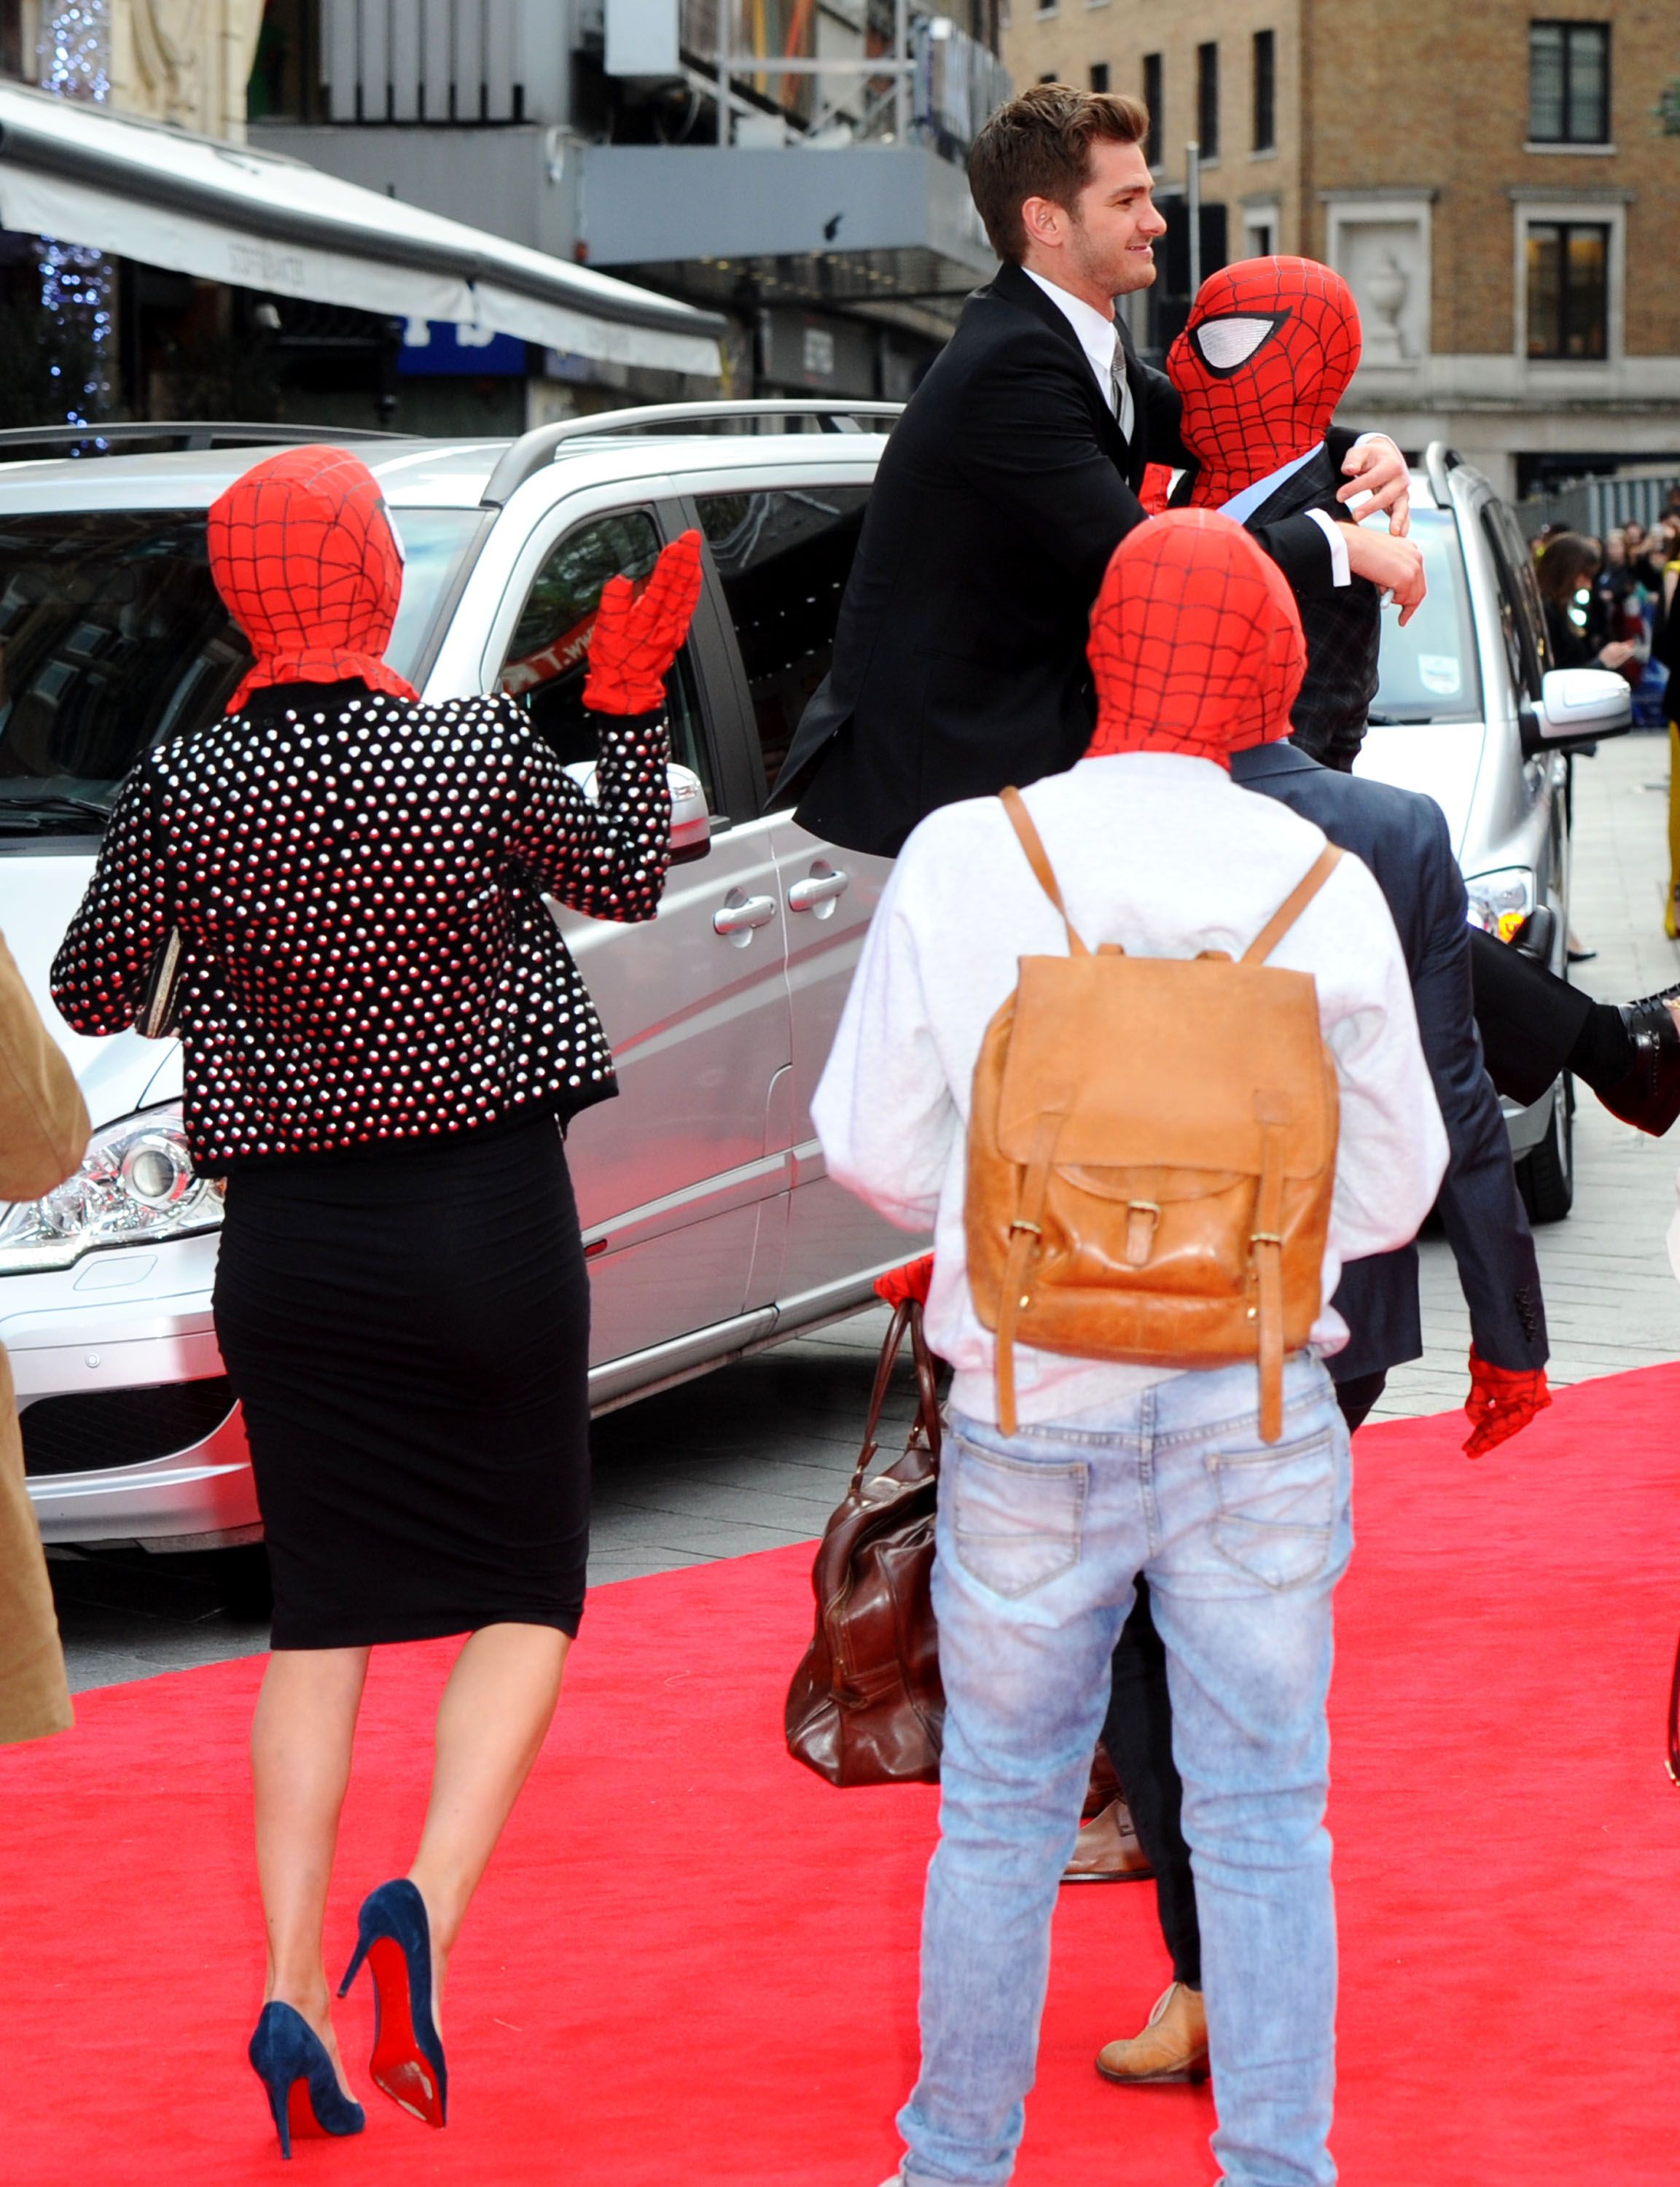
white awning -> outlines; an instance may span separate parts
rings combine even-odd
[[[711,377],[719,375],[722,318],[596,272],[393,200],[284,157],[197,137],[14,86],[0,85],[0,225],[233,285],[396,316],[475,325],[593,359]]]

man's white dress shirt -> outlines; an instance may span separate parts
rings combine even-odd
[[[988,1021],[1016,986],[1020,955],[1066,953],[1062,921],[1033,876],[997,799],[947,806],[924,819],[907,841],[877,909],[812,1110],[830,1175],[904,1228],[934,1232],[936,1259],[926,1319],[929,1343],[956,1369],[952,1402],[969,1416],[996,1422],[995,1350],[971,1301],[965,1257],[966,1132],[974,1071]],[[1210,947],[1239,955],[1321,852],[1323,834],[1283,805],[1239,788],[1214,761],[1149,751],[1087,759],[1025,791],[1076,930],[1090,947],[1115,940],[1136,954],[1186,959]],[[1433,1205],[1447,1158],[1447,1138],[1419,1039],[1410,981],[1386,901],[1363,863],[1346,854],[1269,960],[1315,975],[1323,1032],[1334,1060],[1340,1095],[1340,1131],[1315,1348],[1333,1352],[1346,1342],[1346,1326],[1329,1305],[1344,1262],[1409,1243]],[[1171,1370],[1090,1361],[1017,1346],[1018,1411],[1024,1422],[1064,1418],[1167,1378]]]

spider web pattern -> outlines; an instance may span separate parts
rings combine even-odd
[[[1290,710],[1305,672],[1306,650],[1298,608],[1278,568],[1234,521],[1209,511],[1184,508],[1133,528],[1114,553],[1093,608],[1088,652],[1098,695],[1098,720],[1087,756],[1148,750],[1183,753],[1228,763],[1230,752],[1288,735]]]
[[[228,704],[228,713],[239,712],[254,689],[294,682],[329,683],[359,677],[373,689],[413,700],[415,689],[382,661],[400,604],[402,565],[378,483],[365,464],[345,450],[313,445],[285,451],[258,464],[222,492],[208,512],[208,542],[212,576],[222,599],[251,644],[256,663]]]
[[[1214,507],[1319,444],[1360,361],[1362,341],[1357,309],[1346,283],[1329,267],[1307,258],[1274,256],[1238,262],[1210,276],[1202,284],[1184,329],[1171,347],[1166,369],[1183,402],[1183,437],[1200,466],[1191,495],[1192,506]],[[1206,364],[1193,338],[1198,328],[1235,317],[1278,318],[1277,328],[1244,363],[1222,373]]]

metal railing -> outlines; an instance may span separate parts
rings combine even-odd
[[[349,426],[188,420],[116,422],[14,428],[0,430],[0,463],[31,459],[22,451],[36,448],[58,454],[80,447],[93,455],[112,454],[174,444],[177,452],[203,452],[219,447],[335,444],[341,441],[396,441],[411,440],[413,436]]]

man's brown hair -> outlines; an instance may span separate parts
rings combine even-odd
[[[1126,95],[1082,91],[1064,83],[1035,85],[1002,106],[986,123],[970,150],[968,171],[971,193],[993,249],[1003,261],[1020,264],[1025,255],[1026,241],[1021,209],[1025,200],[1042,196],[1072,212],[1079,191],[1090,181],[1090,147],[1096,139],[1140,144],[1148,135],[1149,115],[1142,103]]]

